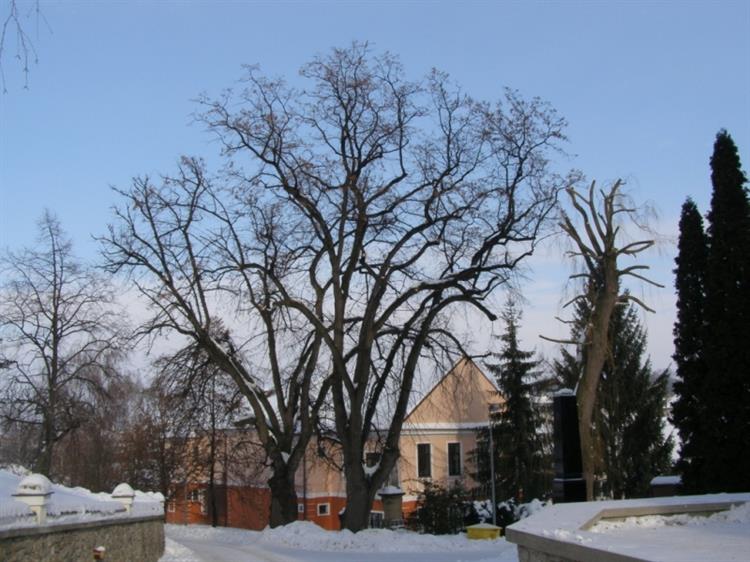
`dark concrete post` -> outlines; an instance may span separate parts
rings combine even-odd
[[[562,389],[553,396],[554,427],[553,431],[554,445],[554,457],[555,477],[553,481],[553,499],[555,503],[586,501],[586,487],[582,472],[582,460],[578,422],[576,397],[574,392],[569,389]]]

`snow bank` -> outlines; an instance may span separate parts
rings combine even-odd
[[[510,514],[513,521],[517,521],[531,516],[551,504],[551,502],[543,502],[538,499],[532,499],[529,503],[516,504],[514,500],[509,500],[497,503],[497,518],[499,523],[505,515]],[[492,504],[491,500],[473,501],[473,506],[481,522],[492,522]]]
[[[285,526],[263,531],[259,544],[264,544],[294,548],[301,548],[318,551],[397,552],[432,552],[474,550],[486,548],[487,544],[482,545],[475,541],[468,540],[465,535],[444,535],[440,536],[422,535],[407,531],[395,531],[384,529],[368,529],[355,533],[347,530],[335,531],[327,531],[312,522],[298,521]],[[505,543],[502,539],[495,541]]]
[[[499,550],[515,550],[514,546],[509,544],[502,538],[491,540],[468,540],[465,535],[445,535],[437,536],[402,530],[394,531],[383,529],[369,529],[354,533],[348,530],[328,531],[309,521],[298,521],[287,525],[271,529],[267,528],[260,532],[228,528],[214,528],[207,526],[193,525],[189,526],[167,525],[168,533],[177,540],[181,538],[231,544],[241,544],[251,542],[261,547],[271,549],[280,547],[284,548],[324,552],[371,552],[390,553],[447,552]]]

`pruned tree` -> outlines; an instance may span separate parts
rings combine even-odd
[[[603,478],[600,492],[616,499],[627,497],[645,497],[648,493],[651,479],[669,468],[673,444],[671,436],[666,437],[664,433],[669,371],[654,372],[649,359],[645,356],[647,335],[638,317],[638,311],[635,305],[616,306],[610,321],[610,350],[598,383],[594,424],[596,428],[597,475]],[[563,348],[560,357],[553,362],[555,374],[562,386],[570,388],[576,385],[586,363],[586,349],[576,355]],[[590,316],[586,301],[578,300],[576,306],[571,332],[572,339],[579,340]]]
[[[76,260],[70,243],[56,218],[47,211],[39,222],[39,238],[36,246],[16,253],[10,252],[2,259],[3,285],[0,295],[0,338],[10,366],[1,374],[0,405],[4,424],[35,427],[36,449],[34,456],[34,470],[48,475],[51,471],[55,445],[92,415],[97,394],[103,392],[105,378],[115,376],[114,363],[120,350],[123,315],[114,308],[112,291],[105,278]]]
[[[581,280],[583,290],[564,306],[580,301],[586,302],[589,314],[579,341],[565,342],[578,345],[585,349],[585,359],[576,391],[584,477],[586,481],[587,500],[593,499],[594,481],[597,461],[594,415],[599,381],[606,362],[612,353],[610,329],[612,316],[616,306],[632,302],[649,311],[654,311],[630,292],[621,291],[623,280],[630,277],[657,287],[663,287],[641,274],[648,266],[641,264],[623,266],[620,259],[629,257],[634,258],[655,244],[653,239],[625,241],[623,229],[631,225],[644,230],[638,219],[637,209],[621,193],[622,182],[618,180],[607,190],[597,190],[593,180],[586,193],[571,187],[567,190],[572,211],[563,211],[560,226],[574,248],[567,254],[581,263],[583,272],[574,274],[572,278]]]
[[[249,69],[244,91],[205,101],[204,122],[216,133],[229,160],[228,177],[245,209],[264,208],[264,242],[282,252],[294,275],[279,276],[280,259],[240,259],[234,263],[243,274],[265,270],[270,307],[304,319],[321,345],[320,354],[330,372],[331,398],[335,430],[342,454],[347,493],[344,526],[355,531],[367,526],[373,499],[399,457],[398,440],[419,363],[435,349],[457,349],[446,322],[451,311],[467,305],[494,319],[484,302],[494,289],[509,280],[518,264],[533,252],[536,241],[567,180],[550,174],[549,155],[563,139],[564,122],[546,103],[508,91],[497,106],[476,102],[452,85],[445,75],[434,71],[426,81],[408,82],[397,59],[390,55],[374,56],[367,45],[356,44],[316,59],[301,70],[311,88],[298,91]],[[376,430],[381,437],[380,461],[375,470],[365,470],[366,444]]]

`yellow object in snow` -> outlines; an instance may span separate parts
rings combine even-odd
[[[501,534],[502,529],[499,527],[491,524],[481,523],[467,527],[467,538],[472,540],[491,539],[497,539]]]

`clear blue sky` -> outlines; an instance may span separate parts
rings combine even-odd
[[[401,56],[408,74],[417,78],[434,66],[448,72],[475,97],[494,100],[505,85],[549,101],[569,120],[569,151],[576,156],[567,163],[600,180],[624,177],[638,200],[652,199],[661,214],[659,225],[672,235],[683,199],[690,194],[705,213],[710,195],[708,160],[717,129],[728,128],[739,147],[746,170],[750,162],[750,1],[677,2],[390,2],[382,0],[370,2],[71,2],[41,2],[41,10],[52,32],[32,17],[27,20],[40,60],[31,69],[28,90],[24,90],[22,72],[11,57],[3,61],[8,93],[0,96],[0,247],[16,247],[33,242],[35,221],[46,207],[56,212],[82,255],[94,259],[96,250],[90,235],[103,232],[114,200],[109,185],[127,187],[131,176],[171,171],[180,154],[214,155],[217,150],[200,126],[190,124],[192,101],[200,92],[217,93],[240,78],[242,64],[259,63],[266,73],[296,79],[298,68],[316,54],[361,39]],[[652,348],[656,364],[668,363],[672,302],[668,296],[656,299],[664,318],[660,339]],[[657,262],[657,277],[671,289],[672,247],[667,244]],[[561,288],[564,279],[543,278],[545,285]],[[0,0],[0,14],[5,17],[9,0]],[[18,0],[24,14],[34,4]]]

